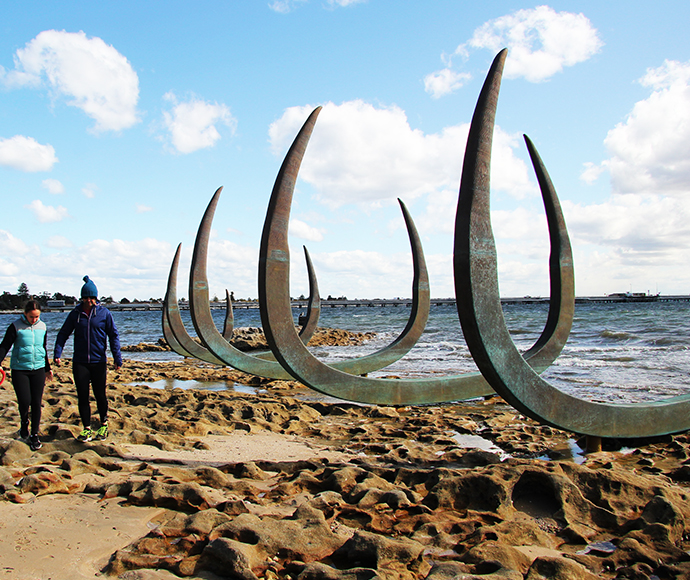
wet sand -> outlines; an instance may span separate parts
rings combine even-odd
[[[56,369],[56,380],[45,387],[41,451],[33,452],[17,438],[18,418],[14,393],[8,380],[0,390],[0,579],[95,578],[107,574],[120,578],[292,578],[307,579],[584,578],[690,578],[690,437],[686,434],[649,441],[604,442],[606,451],[584,456],[570,434],[540,425],[520,415],[498,397],[443,406],[391,408],[314,400],[299,383],[265,380],[199,362],[151,363],[128,361],[120,372],[109,372],[110,436],[105,442],[80,443],[74,439],[80,428],[70,365]],[[152,389],[145,385],[167,381],[229,382],[244,386],[236,391]]]

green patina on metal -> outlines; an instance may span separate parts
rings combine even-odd
[[[269,204],[261,241],[259,265],[259,301],[263,327],[269,344],[277,359],[294,377],[315,390],[343,399],[360,402],[395,405],[441,403],[490,394],[494,392],[479,373],[444,378],[404,380],[367,378],[346,374],[324,364],[314,357],[299,340],[291,321],[289,290],[289,252],[287,230],[294,188],[299,168],[320,110],[318,107],[306,121],[289,150],[277,177]],[[568,254],[570,246],[563,219],[550,181],[540,179],[552,241],[557,238],[556,254],[563,259],[560,268],[551,267],[552,292],[558,297],[552,302],[546,327],[536,344],[528,351],[526,365],[533,364],[539,370],[545,368],[558,356],[569,333],[572,322],[574,298],[572,279],[572,261]],[[541,168],[536,171],[546,173],[538,157],[532,161]]]
[[[563,429],[595,437],[646,437],[690,430],[690,395],[667,399],[652,403],[628,404],[610,404],[590,402],[561,392],[540,377],[520,355],[511,339],[502,314],[498,284],[496,253],[489,212],[491,146],[495,115],[503,67],[506,56],[505,49],[495,58],[479,97],[469,133],[462,174],[455,229],[454,272],[458,312],[467,344],[476,363],[490,385],[515,408],[538,421]],[[552,252],[551,268],[572,269],[572,257],[565,261],[556,259]]]
[[[171,267],[162,315],[163,335],[172,350],[183,356],[195,358],[207,362],[224,366],[229,365],[226,361],[216,356],[203,345],[193,340],[187,331],[182,321],[177,300],[177,277],[180,249],[179,244]],[[310,286],[309,305],[305,324],[301,333],[310,339],[317,327],[320,308],[320,298],[311,260],[305,247]],[[232,307],[230,298],[226,291],[227,310],[222,339],[225,343],[232,337],[233,325]],[[274,355],[269,351],[250,355],[237,351],[243,358],[250,359],[255,356],[260,361],[254,365],[253,360],[246,360],[244,366],[248,368],[264,369],[261,360],[262,356],[272,360]],[[268,360],[273,363],[267,368],[280,374],[274,378],[288,379],[292,378],[273,361]],[[196,285],[202,289],[207,287],[205,281],[198,281]],[[250,370],[240,369],[253,374]]]
[[[235,349],[220,336],[212,320],[208,304],[207,273],[207,249],[213,218],[220,194],[220,188],[209,204],[200,224],[194,249],[190,279],[190,308],[196,331],[208,352],[229,365],[240,370],[268,378],[291,379],[291,375],[278,363],[271,361],[255,362],[252,357]],[[413,301],[407,325],[396,339],[388,346],[367,356],[333,363],[332,367],[349,374],[365,374],[386,367],[402,357],[414,346],[424,330],[428,317],[430,306],[428,275],[420,239],[411,217],[405,206],[401,202],[401,207],[408,231],[413,257]],[[309,336],[302,333],[315,331],[317,317],[314,313],[321,307],[313,297],[318,296],[318,286],[309,255],[304,248],[310,277],[310,303],[313,307],[307,312],[308,319],[299,336],[303,344],[307,344]],[[285,262],[289,266],[289,253],[279,250],[272,253],[272,259],[278,262]],[[294,331],[291,306],[289,319]]]
[[[172,263],[168,281],[168,285],[164,301],[163,314],[163,328],[164,336],[169,345],[179,354],[192,357],[210,363],[225,366],[224,362],[213,355],[205,348],[193,340],[186,330],[182,321],[178,304],[176,283],[181,245],[179,243]]]

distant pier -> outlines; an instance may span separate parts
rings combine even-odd
[[[690,302],[690,295],[635,295],[614,294],[606,296],[575,297],[576,304],[608,303],[669,302]],[[389,307],[412,307],[412,298],[394,298],[392,299],[372,299],[350,300],[341,299],[321,300],[321,308],[366,308]],[[119,303],[103,304],[112,311],[161,311],[163,305],[159,302],[135,302],[125,304]],[[523,297],[509,297],[501,298],[501,304],[549,304],[549,297],[541,297],[525,296]],[[239,300],[233,302],[233,309],[259,309],[259,301],[247,301]],[[448,305],[455,306],[456,302],[455,298],[431,298],[431,306],[441,306]],[[67,312],[74,308],[74,305],[44,307],[45,312]],[[308,304],[308,300],[291,300],[292,307],[306,309]],[[226,309],[225,301],[210,302],[211,309]],[[189,301],[181,301],[177,304],[181,310],[189,310]],[[6,313],[11,313],[14,311],[0,311]]]

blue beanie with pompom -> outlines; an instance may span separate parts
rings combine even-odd
[[[81,298],[91,297],[98,298],[98,293],[97,288],[94,282],[86,275],[83,279],[85,283],[81,289]]]

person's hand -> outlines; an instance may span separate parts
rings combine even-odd
[[[122,364],[120,365],[115,364],[114,367],[115,371],[119,371],[122,367],[123,366]]]
[[[52,381],[54,376],[52,370],[47,372],[46,377],[48,381]]]
[[[59,367],[61,363],[61,359],[59,358],[55,358],[53,362],[54,362],[55,365]]]

